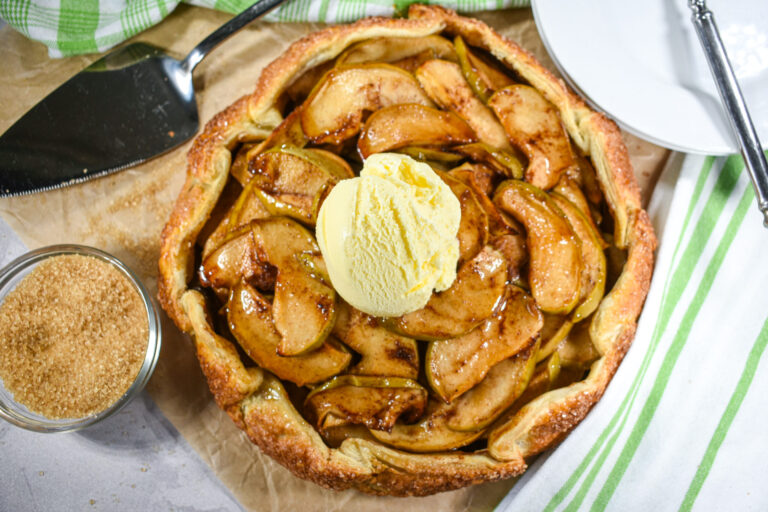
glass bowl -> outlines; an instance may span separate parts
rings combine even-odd
[[[144,360],[132,384],[120,398],[105,410],[82,418],[60,419],[50,419],[33,412],[14,400],[12,395],[0,379],[0,417],[17,426],[33,431],[47,433],[73,431],[92,425],[116,413],[141,392],[150,378],[159,357],[161,342],[160,320],[158,310],[148,292],[139,279],[122,261],[107,253],[91,247],[76,245],[54,245],[31,251],[14,260],[0,271],[0,305],[4,302],[7,295],[41,262],[51,257],[65,255],[81,255],[94,257],[111,265],[123,274],[131,283],[140,297],[145,308],[148,322],[148,338]]]

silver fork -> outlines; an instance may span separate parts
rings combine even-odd
[[[688,4],[693,13],[692,19],[702,45],[732,128],[736,135],[755,190],[758,207],[764,217],[764,226],[768,227],[768,165],[755,129],[717,28],[712,11],[707,8],[705,0],[689,0]]]

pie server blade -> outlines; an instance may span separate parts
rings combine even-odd
[[[191,85],[184,90],[165,76],[173,61],[155,48],[139,42],[123,48],[96,62],[66,82],[35,106],[0,137],[0,196],[25,194],[60,187],[110,173],[131,166],[176,147],[195,134],[199,123],[196,103]],[[115,68],[114,64],[123,62],[129,65]]]
[[[177,147],[192,137],[198,130],[199,122],[192,77],[193,68],[218,44],[254,19],[261,16],[286,0],[261,0],[212,33],[180,61],[166,55],[156,47],[143,43],[130,44],[109,54],[86,68],[59,87],[23,116],[0,137],[0,197],[28,194],[70,185],[127,168]]]

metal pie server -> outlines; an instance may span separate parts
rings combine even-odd
[[[181,61],[171,58],[155,47],[142,43],[130,44],[109,54],[91,65],[66,82],[30,110],[0,137],[0,197],[27,194],[62,187],[121,170],[173,149],[192,137],[198,130],[199,122],[192,77],[192,70],[213,48],[253,20],[265,14],[285,0],[261,0],[210,34]]]
[[[688,4],[693,13],[692,19],[706,56],[727,114],[740,145],[741,151],[755,190],[758,207],[764,216],[764,225],[768,228],[768,164],[739,86],[729,61],[712,13],[707,7],[705,0],[689,0]]]

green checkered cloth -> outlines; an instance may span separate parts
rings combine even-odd
[[[173,0],[0,0],[0,18],[26,36],[47,45],[51,58],[104,51],[135,35],[159,22],[181,2]],[[291,0],[267,15],[266,19],[271,21],[290,22],[310,21],[315,22],[342,23],[373,15],[389,16],[402,11],[415,0]],[[438,3],[462,12],[467,12],[525,6],[529,5],[529,0],[452,0]],[[254,3],[252,0],[190,0],[186,3],[237,14]]]

